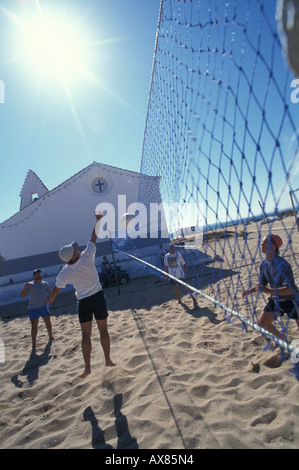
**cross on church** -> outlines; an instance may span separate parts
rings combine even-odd
[[[101,183],[101,181],[99,180],[97,181],[99,182],[94,185],[99,187],[99,192],[102,192],[102,186],[105,186],[105,183]]]

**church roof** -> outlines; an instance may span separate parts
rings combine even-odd
[[[109,165],[96,162],[92,163],[72,176],[56,187],[52,189],[49,193],[53,193],[61,189],[72,182],[77,180],[81,176],[86,173],[90,171],[94,168],[98,168],[103,169],[108,172],[115,175],[119,175],[139,179],[141,175],[137,172],[130,170],[123,169]],[[151,180],[155,180],[160,179],[160,177],[154,176],[147,176],[147,178]]]
[[[21,210],[26,207],[33,202],[33,195],[38,195],[38,199],[43,196],[50,191],[48,189],[36,174],[35,172],[30,169],[27,174],[20,193],[21,200],[20,209]]]
[[[34,196],[36,195],[38,200],[41,200],[45,197],[49,197],[62,190],[69,185],[77,181],[82,176],[87,173],[97,169],[111,173],[111,175],[117,175],[126,177],[130,179],[139,179],[141,175],[137,172],[118,168],[110,165],[93,162],[51,190],[48,189],[34,171],[29,170],[27,174],[22,188],[20,192],[21,200],[20,211],[15,214],[5,221],[0,224],[2,229],[15,225],[7,225],[8,220],[11,220],[31,204],[35,202]],[[161,178],[156,176],[147,176],[147,182],[152,181],[152,183]],[[36,211],[38,206],[32,208],[33,212],[32,213]],[[29,213],[26,217],[30,217]]]
[[[68,184],[73,180],[75,180],[83,174],[87,173],[89,171],[93,168],[101,168],[113,174],[118,174],[118,175],[134,177],[138,178],[140,177],[140,173],[111,166],[106,164],[102,164],[97,162],[93,162],[93,163],[84,168],[74,175],[69,178],[59,185],[51,190],[50,192],[55,191]]]

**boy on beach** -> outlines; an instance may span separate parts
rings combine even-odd
[[[169,253],[166,254],[164,258],[164,270],[174,277],[182,280],[187,277],[187,266],[181,254],[176,251],[175,245],[171,244],[169,246]],[[178,284],[175,280],[171,279],[170,281],[174,288],[174,291],[179,304],[182,304]],[[187,287],[183,286],[191,296],[194,303],[196,305],[196,300]],[[165,276],[162,277],[165,279]]]
[[[262,292],[270,295],[268,302],[265,307],[258,320],[258,325],[267,330],[274,335],[284,340],[284,335],[278,332],[273,324],[274,320],[286,313],[290,319],[294,319],[299,327],[299,294],[298,289],[295,283],[292,269],[290,265],[284,258],[279,255],[279,249],[283,244],[283,240],[277,235],[273,234],[264,238],[261,245],[261,250],[266,256],[260,267],[260,277],[259,282],[251,289],[243,291],[242,298],[252,293]]]
[[[107,327],[107,321],[108,313],[106,299],[100,283],[98,273],[95,266],[96,242],[97,237],[96,230],[100,220],[103,214],[95,214],[97,221],[85,250],[81,253],[78,249],[78,245],[75,241],[70,245],[65,246],[60,249],[59,254],[60,259],[66,263],[56,278],[56,283],[52,290],[49,302],[51,305],[61,289],[68,284],[72,284],[75,288],[75,292],[78,302],[78,313],[82,334],[82,351],[85,364],[85,368],[81,378],[85,378],[91,371],[90,359],[92,346],[91,341],[92,319],[95,317],[100,336],[101,344],[104,353],[106,366],[115,366],[110,357],[110,339]]]

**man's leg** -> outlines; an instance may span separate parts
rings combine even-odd
[[[177,284],[173,284],[174,291],[179,304],[181,304],[181,299],[178,285]]]
[[[50,314],[49,316],[43,317],[44,322],[48,332],[50,342],[52,340],[54,340],[54,338],[52,334],[52,326],[50,318]]]
[[[196,299],[193,294],[192,291],[189,291],[191,290],[186,287],[184,285],[183,287],[191,297],[194,303],[196,303]]]
[[[80,323],[82,334],[82,351],[85,364],[85,369],[83,373],[83,374],[79,377],[84,378],[91,372],[91,366],[90,361],[92,346],[91,341],[92,321],[89,322],[81,323]]]
[[[279,313],[274,313],[267,311],[263,311],[260,316],[258,320],[258,325],[263,328],[269,331],[269,332],[277,337],[279,336],[281,340],[285,339],[284,335],[278,332],[278,330],[274,327],[273,322],[278,316],[279,318]]]
[[[36,350],[36,340],[37,336],[38,326],[39,319],[37,318],[38,319],[31,320],[31,329],[32,347],[32,352],[33,354]]]
[[[105,358],[105,362],[106,366],[113,366],[117,365],[113,363],[110,357],[110,339],[107,326],[107,319],[103,320],[97,320],[97,324],[100,334],[100,338]]]

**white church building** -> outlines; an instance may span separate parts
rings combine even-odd
[[[33,171],[29,169],[20,193],[21,200],[19,212],[0,224],[0,304],[9,300],[12,296],[16,284],[32,279],[32,271],[37,268],[42,270],[44,277],[57,275],[63,264],[59,259],[58,252],[61,247],[72,242],[77,241],[81,250],[85,248],[96,221],[94,214],[95,208],[102,203],[110,204],[115,210],[116,215],[125,213],[130,205],[138,202],[138,190],[141,177],[139,173],[118,168],[94,162],[50,191]],[[147,191],[152,195],[151,200],[160,205],[159,177],[143,177],[142,184],[148,185]],[[98,239],[96,263],[100,264],[105,254],[111,262],[111,241],[107,238]],[[157,254],[157,240],[152,240],[153,248]],[[167,245],[170,239],[166,236],[162,241]],[[123,258],[123,262],[129,261]]]

